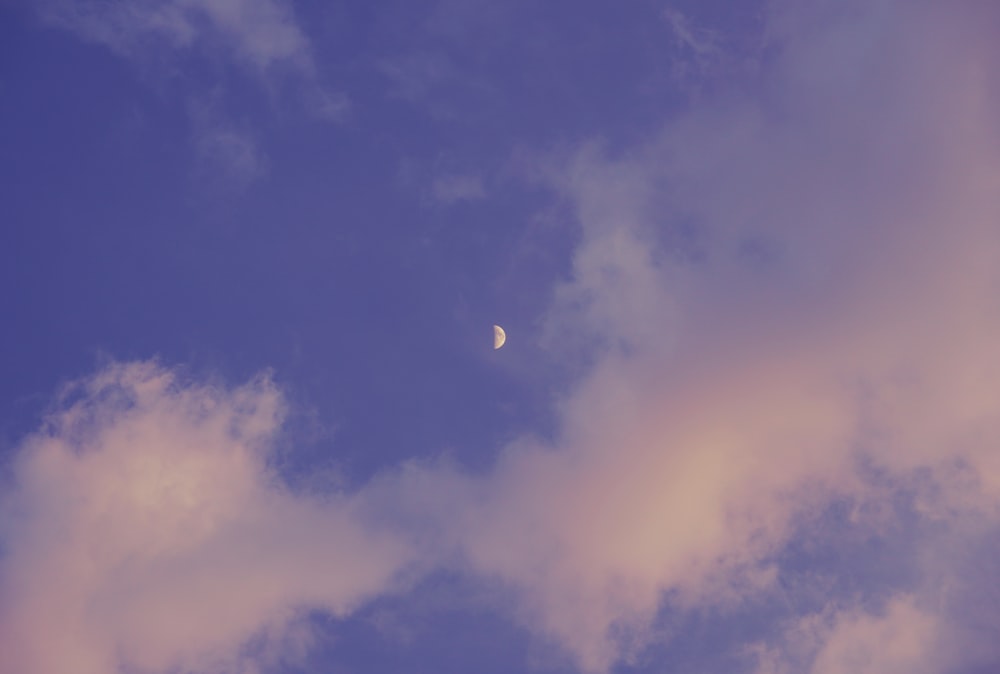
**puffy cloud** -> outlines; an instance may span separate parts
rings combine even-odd
[[[64,671],[98,674],[124,670],[249,672],[263,658],[285,656],[290,646],[309,644],[303,612],[316,609],[343,616],[372,594],[387,590],[410,554],[405,544],[369,523],[356,499],[347,493],[308,497],[290,494],[271,468],[275,432],[284,412],[282,398],[266,377],[234,389],[180,382],[177,376],[155,364],[116,365],[66,391],[66,403],[50,417],[45,429],[27,439],[14,467],[15,489],[4,498],[0,531],[4,552],[0,567],[0,670],[36,674]]]

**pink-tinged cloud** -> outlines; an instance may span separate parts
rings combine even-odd
[[[938,631],[935,618],[917,607],[910,598],[896,598],[886,606],[882,615],[856,614],[849,613],[836,615],[831,631],[826,637],[811,669],[812,674],[913,674],[936,671],[938,667],[934,661],[938,650],[935,640]]]
[[[269,468],[275,433],[283,413],[283,401],[271,382],[263,378],[236,389],[181,384],[173,374],[153,364],[116,365],[67,392],[74,401],[53,414],[44,429],[27,439],[15,467],[16,488],[4,499],[1,533],[5,551],[0,572],[0,672],[106,674],[129,668],[140,671],[249,672],[269,652],[280,658],[291,644],[308,643],[308,632],[300,619],[304,611],[316,609],[343,616],[370,595],[387,590],[410,552],[398,541],[366,525],[351,495],[329,494],[316,498],[292,495]],[[252,638],[265,645],[252,659],[241,659],[241,648]]]
[[[1000,56],[989,29],[999,15],[981,3],[816,3],[773,3],[755,94],[733,93],[703,102],[666,124],[654,141],[614,157],[591,145],[548,174],[576,214],[582,235],[569,281],[556,289],[549,335],[586,335],[595,365],[562,404],[562,434],[555,446],[525,440],[508,448],[463,524],[468,567],[521,590],[521,620],[564,646],[584,670],[600,671],[639,652],[653,638],[658,616],[695,607],[744,605],[776,588],[782,570],[774,559],[804,534],[822,537],[823,513],[832,503],[851,503],[857,529],[874,535],[902,526],[914,556],[928,557],[935,543],[891,512],[892,499],[911,498],[919,522],[982,518],[997,527],[1000,408],[1000,156],[994,64]],[[858,619],[816,656],[815,671],[838,671],[847,640],[873,644],[886,622]],[[858,671],[893,672],[904,666],[887,656]],[[954,616],[935,604],[921,630]],[[941,576],[927,572],[913,592],[922,597]],[[910,642],[898,637],[899,662],[908,661]],[[894,604],[886,621],[913,617]]]
[[[560,427],[554,442],[524,437],[507,447],[487,475],[471,476],[434,464],[409,464],[349,494],[311,496],[292,494],[268,468],[268,446],[281,418],[281,398],[265,379],[232,391],[178,381],[152,364],[115,366],[92,381],[21,449],[13,495],[4,504],[0,667],[30,674],[107,672],[124,663],[152,670],[241,671],[240,646],[267,633],[277,645],[297,639],[295,612],[312,607],[341,615],[393,587],[400,571],[446,567],[512,590],[517,620],[570,655],[582,671],[605,671],[662,639],[662,617],[698,610],[750,610],[763,598],[788,595],[789,611],[818,597],[825,609],[802,608],[783,633],[755,644],[737,644],[762,672],[932,672],[997,658],[995,579],[1000,506],[1000,149],[997,47],[991,39],[1000,11],[977,2],[789,2],[770,3],[764,44],[750,85],[695,101],[647,143],[615,156],[590,143],[548,175],[581,227],[570,279],[555,289],[548,334],[578,336],[590,364],[559,403]],[[849,565],[870,540],[891,540],[903,552],[896,578],[876,577],[839,595],[838,576],[865,575]],[[846,550],[840,569],[803,570],[788,561],[797,544]],[[850,512],[835,528],[830,510]]]
[[[878,610],[872,612],[856,607],[838,609],[832,606],[820,613],[804,616],[788,628],[784,636],[785,643],[781,649],[763,647],[755,654],[758,661],[757,674],[790,674],[800,672],[811,674],[931,674],[942,671],[942,631],[939,618],[918,606],[912,595],[893,596]]]

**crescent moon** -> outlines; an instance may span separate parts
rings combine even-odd
[[[506,340],[506,334],[504,329],[497,325],[493,325],[494,339],[494,350],[500,349],[504,344]]]

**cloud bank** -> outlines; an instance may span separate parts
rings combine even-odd
[[[549,184],[571,210],[581,232],[570,278],[554,290],[549,330],[586,336],[579,348],[589,364],[560,404],[561,430],[553,443],[526,437],[508,446],[485,477],[416,463],[345,494],[301,495],[282,486],[267,462],[281,418],[281,396],[265,378],[234,390],[181,381],[151,364],[116,365],[79,386],[42,431],[24,441],[14,470],[15,488],[3,505],[0,668],[23,672],[149,670],[250,671],[246,644],[263,633],[280,648],[307,607],[344,615],[418,569],[448,568],[513,590],[516,619],[567,653],[582,671],[603,672],[622,662],[643,663],[677,617],[703,610],[754,612],[774,628],[730,649],[746,670],[762,673],[943,672],[997,660],[995,583],[1000,521],[1000,192],[996,49],[989,33],[1000,14],[982,2],[771,3],[757,71],[750,81],[691,105],[643,146],[612,156],[596,142],[547,165]],[[866,556],[875,542],[899,553],[886,561]]]

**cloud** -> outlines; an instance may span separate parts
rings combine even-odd
[[[108,2],[97,0],[73,1],[49,0],[41,4],[42,15],[50,22],[77,34],[84,39],[104,45],[126,57],[136,57],[155,47],[163,46],[175,50],[205,48],[219,41],[227,46],[238,60],[260,71],[282,63],[297,69],[309,70],[313,67],[307,40],[296,22],[292,5],[284,0],[140,0],[136,2]]]
[[[929,672],[937,670],[933,662],[936,631],[935,619],[915,606],[911,599],[899,598],[891,601],[881,616],[848,613],[837,615],[811,670],[815,674],[880,674]]]
[[[677,51],[672,66],[673,77],[681,81],[691,78],[711,74],[712,70],[718,68],[727,55],[721,43],[723,38],[714,31],[694,25],[690,18],[677,9],[669,8],[664,10],[662,15],[670,30]]]
[[[432,101],[436,92],[442,88],[444,84],[456,80],[459,75],[453,62],[440,54],[428,52],[414,52],[405,55],[383,60],[379,65],[379,70],[389,80],[392,95],[412,103],[427,103]]]
[[[523,623],[566,647],[583,670],[597,671],[641,655],[666,617],[713,605],[742,610],[779,589],[775,580],[797,573],[795,547],[841,503],[859,512],[852,528],[869,541],[896,527],[901,551],[919,558],[935,548],[924,526],[982,516],[999,527],[995,437],[999,437],[1000,319],[1000,251],[995,81],[988,72],[997,55],[975,3],[946,14],[929,3],[774,3],[768,23],[770,59],[763,89],[700,102],[673,120],[650,142],[615,157],[591,144],[549,174],[581,228],[570,279],[555,290],[550,334],[581,335],[591,366],[561,403],[561,433],[555,444],[524,440],[509,447],[460,523],[467,568],[516,589]],[[927,592],[926,584],[898,577],[894,583],[872,574],[851,591],[876,596],[892,591]],[[881,634],[884,622],[859,620],[840,624],[838,635]],[[831,672],[844,648],[835,639],[819,663]],[[869,671],[893,671],[891,662],[874,660]],[[927,626],[948,619],[931,607]],[[888,619],[919,618],[896,607]],[[831,592],[846,581],[832,568]]]
[[[297,638],[295,611],[314,607],[341,615],[394,585],[399,573],[445,568],[502,588],[521,623],[571,656],[581,670],[597,672],[646,657],[676,618],[707,610],[773,623],[753,644],[726,642],[735,654],[757,644],[748,665],[764,672],[932,671],[997,660],[990,633],[1000,614],[976,593],[993,581],[1000,520],[1000,397],[1000,229],[997,48],[988,32],[998,13],[983,3],[828,2],[769,3],[766,31],[769,58],[752,87],[698,100],[642,145],[615,156],[592,142],[549,170],[547,179],[580,228],[570,276],[554,290],[549,333],[581,336],[576,353],[587,363],[558,404],[559,429],[554,440],[524,437],[508,445],[487,473],[471,476],[433,461],[408,463],[351,493],[312,496],[290,493],[267,466],[282,400],[266,378],[233,390],[188,383],[153,365],[117,365],[80,387],[45,430],[25,441],[16,470],[16,489],[3,506],[3,664],[18,672],[105,671],[119,661],[150,669],[243,667],[241,645],[263,633],[277,643]],[[775,615],[775,597],[788,607]]]
[[[448,174],[434,178],[431,187],[431,194],[436,201],[446,204],[452,204],[457,202],[478,200],[487,196],[481,177],[472,175]]]
[[[215,125],[201,130],[196,139],[196,150],[200,164],[199,169],[202,175],[217,185],[224,185],[237,189],[243,189],[267,173],[267,160],[252,135],[233,126]]]
[[[0,534],[5,552],[0,564],[0,670],[34,674],[68,671],[98,674],[124,670],[246,672],[263,659],[287,655],[290,647],[310,643],[301,615],[312,608],[344,616],[368,596],[387,590],[410,553],[401,541],[371,526],[352,494],[294,495],[282,485],[273,468],[275,437],[285,403],[266,376],[234,389],[182,382],[177,375],[152,363],[113,365],[91,379],[72,386],[43,429],[26,440],[14,468],[15,489],[4,497]]]
[[[267,175],[269,163],[267,154],[263,149],[253,128],[248,123],[231,120],[223,109],[219,91],[210,96],[188,105],[188,113],[192,121],[193,135],[192,141],[195,160],[195,172],[199,185],[219,190],[240,192],[256,181]]]
[[[328,90],[317,87],[306,97],[307,106],[315,117],[332,122],[340,123],[345,121],[350,115],[353,104],[350,98],[343,92]]]
[[[281,89],[279,77],[292,82],[305,109],[315,118],[336,123],[344,122],[352,106],[348,95],[321,85],[310,44],[297,21],[292,3],[285,0],[140,0],[124,2],[117,0],[43,0],[35,5],[43,20],[90,42],[105,46],[124,59],[147,69],[155,78],[182,84],[183,89],[176,98],[186,100],[195,130],[193,140],[197,158],[194,174],[199,181],[228,190],[241,190],[267,174],[267,156],[253,132],[225,111],[235,109],[219,77],[212,83],[210,92],[196,91],[199,78],[177,78],[176,73],[190,66],[184,57],[207,54],[241,67],[254,75],[273,94]],[[238,108],[245,111],[245,100]]]
[[[225,173],[224,184],[243,187],[266,173],[266,160],[252,134],[233,120],[224,120],[223,108],[235,109],[234,103],[226,105],[227,89],[221,77],[215,76],[210,93],[195,91],[205,72],[196,77],[176,78],[177,73],[191,67],[185,57],[206,55],[238,66],[255,76],[275,101],[288,82],[305,110],[315,118],[339,124],[347,118],[352,104],[347,93],[323,85],[312,52],[312,46],[296,18],[293,4],[287,0],[139,0],[126,2],[99,0],[42,0],[36,5],[43,20],[84,40],[107,47],[122,58],[143,68],[153,75],[150,79],[178,83],[185,89],[178,97],[193,108],[201,173]],[[205,107],[197,101],[211,97],[216,123],[208,128],[199,109]],[[239,110],[246,110],[246,101],[239,102]]]
[[[930,674],[941,671],[940,626],[936,617],[920,608],[912,595],[892,597],[880,611],[872,613],[859,608],[829,609],[824,612],[803,617],[786,631],[787,644],[782,652],[765,649],[758,654],[758,674],[782,674],[796,672],[812,674]]]

